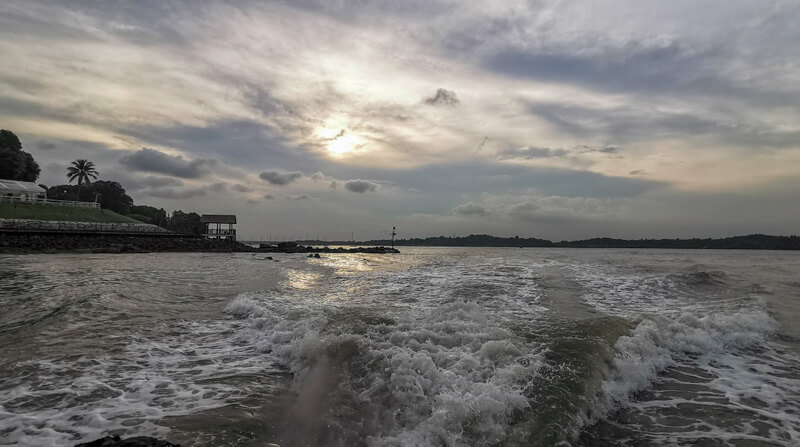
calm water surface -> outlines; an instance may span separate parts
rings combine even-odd
[[[301,255],[227,254],[25,255],[0,257],[0,445],[63,446],[109,434],[159,436],[187,446],[255,446],[273,442],[281,445],[584,446],[625,445],[800,446],[800,253],[747,251],[407,248],[399,255],[330,254],[314,260]]]

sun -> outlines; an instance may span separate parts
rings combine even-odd
[[[357,141],[355,137],[348,135],[340,135],[330,141],[327,148],[330,153],[337,155],[342,155],[351,152],[356,149]]]

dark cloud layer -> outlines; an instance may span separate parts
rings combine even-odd
[[[280,186],[284,186],[289,184],[303,177],[303,174],[300,172],[292,172],[270,171],[266,171],[259,174],[260,178],[274,185]]]
[[[365,180],[356,179],[354,180],[349,180],[345,182],[345,187],[348,191],[356,193],[360,193],[373,192],[379,190],[379,184]]]
[[[215,165],[217,161],[206,159],[198,159],[190,160],[180,156],[172,156],[156,150],[147,148],[144,148],[136,152],[124,156],[120,159],[120,163],[134,170],[159,173],[182,178],[192,179],[204,176],[211,172],[211,166]]]

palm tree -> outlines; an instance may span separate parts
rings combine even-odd
[[[95,180],[97,177],[97,172],[94,167],[94,163],[83,159],[79,159],[72,162],[70,167],[66,170],[68,171],[67,177],[70,183],[77,178],[78,182],[78,186],[82,185],[84,181],[88,184],[90,183],[90,177]]]
[[[70,183],[77,178],[78,182],[78,186],[79,186],[77,195],[79,201],[83,182],[90,185],[90,178],[97,180],[97,172],[94,167],[94,163],[83,159],[79,159],[71,162],[71,166],[67,167],[67,178]]]

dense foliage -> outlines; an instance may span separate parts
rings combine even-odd
[[[168,222],[167,213],[163,208],[159,209],[151,206],[143,205],[135,205],[130,207],[128,216],[143,222],[164,227],[166,227]]]
[[[194,234],[198,235],[203,233],[204,229],[204,226],[201,221],[201,216],[193,212],[185,213],[180,210],[178,210],[173,212],[173,213],[167,224],[166,228],[177,233]]]
[[[19,139],[13,132],[3,129],[0,132],[0,179],[16,180],[20,181],[33,182],[38,179],[40,172],[40,167],[31,154],[21,149],[22,145]]]
[[[62,200],[77,200],[91,202],[97,201],[103,207],[121,214],[128,214],[131,206],[134,204],[133,199],[127,195],[125,190],[119,182],[99,180],[85,185],[59,185],[51,187],[47,189],[47,196],[49,199]]]

